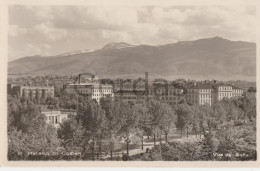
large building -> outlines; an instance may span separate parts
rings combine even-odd
[[[212,105],[216,101],[221,100],[225,98],[232,98],[242,96],[243,90],[233,85],[217,83],[217,82],[212,83],[208,81],[200,83],[195,82],[190,84],[186,84],[183,88],[183,85],[179,86],[165,85],[161,84],[155,85],[149,85],[146,91],[143,85],[142,89],[134,87],[129,86],[127,89],[122,89],[115,92],[115,99],[120,99],[125,101],[132,102],[138,100],[155,98],[161,100],[161,101],[170,105],[175,105],[185,99],[187,103],[191,104],[200,105],[207,105],[205,104]],[[124,88],[127,86],[122,86]]]
[[[193,86],[187,87],[186,99],[187,103],[201,105],[207,104],[211,105],[214,101],[214,89],[212,85],[210,84],[200,84],[194,83]]]
[[[41,98],[54,97],[54,87],[52,86],[42,86],[24,85],[16,85],[8,84],[8,94],[9,94],[13,96],[29,98],[33,99],[37,98]]]
[[[161,101],[170,105],[176,104],[180,102],[181,100],[185,99],[184,91],[183,88],[177,88],[173,86],[153,85],[149,85],[146,93],[144,86],[137,87],[131,88],[119,90],[114,93],[115,99],[120,99],[124,101],[133,102],[137,100],[153,99],[154,98],[161,100]]]
[[[184,99],[185,99],[184,91],[183,87],[175,87],[171,85],[153,85],[148,87],[148,97],[151,98],[155,98],[155,97],[168,104],[171,105],[177,104]]]
[[[118,99],[129,102],[134,102],[138,100],[145,100],[145,91],[143,90],[117,90],[119,91],[115,91],[114,94],[114,98],[117,99]]]
[[[114,96],[113,89],[112,85],[107,85],[96,83],[81,83],[77,84],[78,83],[74,84],[69,84],[64,86],[64,90],[69,93],[76,93],[82,96],[86,99],[96,100],[98,103],[102,97],[112,97]]]
[[[232,98],[240,96],[242,96],[243,92],[243,90],[233,85],[225,84],[212,83],[208,83],[204,82],[206,83],[202,83],[196,84],[198,83],[194,83],[191,85],[187,86],[187,90],[186,99],[188,103],[192,104],[203,105],[205,104],[212,105],[213,102],[214,104],[214,101],[218,101],[223,99],[226,98]]]

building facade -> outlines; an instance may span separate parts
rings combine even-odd
[[[134,102],[138,100],[145,100],[145,91],[143,90],[117,90],[119,91],[115,91],[114,94],[114,99],[118,99],[129,102]]]
[[[62,123],[68,119],[69,115],[74,115],[77,113],[74,111],[70,112],[72,111],[58,110],[43,110],[45,111],[41,111],[43,112],[41,113],[45,115],[45,119],[46,123],[51,124],[56,128],[58,128],[60,124],[61,123]]]
[[[235,86],[232,86],[232,97],[239,97],[243,95],[244,91],[241,89]]]
[[[148,85],[147,92],[143,86],[142,88],[138,87],[133,89],[129,88],[125,90],[126,89],[116,91],[114,94],[115,99],[120,99],[124,101],[131,102],[133,102],[139,100],[152,99],[156,99],[161,100],[161,101],[170,105],[178,104],[181,100],[185,99],[184,90],[181,88],[177,88],[173,86],[153,85]]]
[[[211,105],[214,102],[215,98],[214,93],[214,89],[212,85],[208,84],[200,84],[194,83],[193,86],[187,88],[186,101],[191,104],[202,105],[207,104]]]
[[[224,98],[229,98],[233,97],[232,92],[232,85],[219,84],[221,85],[217,85],[215,86],[216,92],[216,96],[217,100],[222,100]]]
[[[82,96],[86,99],[95,100],[98,102],[100,102],[100,99],[103,97],[114,97],[113,89],[112,85],[107,85],[95,83],[82,83],[78,84],[69,84],[64,86],[64,90],[69,93],[76,93]]]
[[[148,96],[149,98],[153,98],[157,97],[159,99],[163,102],[168,104],[171,105],[177,104],[184,99],[185,99],[184,90],[183,88],[179,88],[172,86],[164,85],[158,86],[159,85],[155,86],[149,86],[148,91]]]
[[[8,93],[9,93],[14,96],[20,97],[31,98],[31,99],[40,98],[54,97],[54,87],[52,86],[38,86],[22,85],[23,86],[17,85],[9,85],[8,88]]]
[[[187,89],[186,99],[188,103],[193,104],[200,105],[204,105],[206,104],[211,105],[215,102],[213,101],[219,101],[225,99],[223,98],[228,98],[228,99],[241,96],[243,95],[243,90],[239,88],[232,85],[226,84],[220,84],[202,83],[198,84],[194,83],[193,84],[192,86],[188,86]]]

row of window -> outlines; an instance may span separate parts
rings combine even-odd
[[[86,90],[69,90],[69,92],[74,92],[87,93],[90,91]],[[93,92],[110,92],[111,94],[112,90],[96,91],[93,90]]]
[[[212,89],[198,89],[200,90],[196,89],[188,89],[188,92],[191,93],[199,92],[200,93],[211,93],[215,91]]]
[[[111,94],[93,94],[93,96],[111,96]]]
[[[220,91],[219,96],[222,97],[220,96],[225,97],[231,97],[232,95],[232,93],[223,92],[225,93],[221,92],[223,93],[221,93]]]
[[[54,89],[22,89],[22,91],[28,92],[32,91],[36,92],[38,90],[40,92],[46,90],[47,91],[51,90],[49,91],[54,91]]]
[[[29,93],[24,93],[23,95],[22,93],[22,97],[24,95],[25,96],[29,96],[36,97],[36,94],[35,93],[31,94]],[[50,96],[54,96],[54,93],[49,93],[45,94],[39,94],[39,97],[44,97],[45,95]]]
[[[211,98],[214,96],[211,94],[206,94],[196,95],[192,95],[194,94],[190,95],[188,93],[187,97],[190,98],[198,98],[196,97],[205,98]]]
[[[233,93],[243,93],[243,90],[233,90]]]
[[[221,87],[223,86],[219,87],[219,91],[232,91],[232,87]]]
[[[144,95],[144,93],[117,93],[115,94],[120,96],[121,95],[129,95],[127,96],[131,95],[133,96],[140,95]]]
[[[180,94],[184,92],[183,91],[182,89],[178,89],[176,90],[168,90],[168,95]],[[148,93],[148,95],[151,95],[156,94],[154,90],[149,90]],[[160,91],[160,88],[159,90],[158,88],[157,93],[162,93],[167,94],[165,90]]]
[[[93,90],[93,92],[112,92],[112,90],[106,90],[100,89],[102,90],[98,89],[95,89],[97,90]]]
[[[211,104],[211,99],[201,99],[200,102],[200,104],[205,104],[208,103],[206,104]]]
[[[197,102],[197,99],[189,99],[186,101],[190,102],[188,103],[197,104],[198,100]]]

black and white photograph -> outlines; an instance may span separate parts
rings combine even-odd
[[[257,103],[257,76],[256,54],[257,44],[257,25],[256,6],[236,4],[230,5],[113,5],[44,5],[10,4],[8,8],[8,26],[6,99],[7,111],[1,114],[7,115],[7,151],[5,155],[8,161],[16,162],[21,161],[92,161],[106,163],[117,161],[124,165],[133,162],[164,161],[168,163],[180,161],[191,162],[214,161],[230,163],[237,161],[250,162],[257,162]]]

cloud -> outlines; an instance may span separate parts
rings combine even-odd
[[[17,58],[17,53],[18,54],[20,55],[18,57],[31,56],[39,55],[42,56],[48,56],[50,55],[49,51],[50,53],[51,46],[47,44],[38,44],[36,45],[28,43],[24,43],[26,44],[20,44],[20,48],[16,48],[18,47],[17,45],[15,46],[9,45],[8,48],[8,60],[10,61],[15,59]]]
[[[26,34],[27,33],[27,29],[25,28],[18,27],[17,25],[10,25],[9,28],[8,33],[9,35],[14,37],[18,36],[22,34]]]
[[[39,34],[52,41],[54,41],[58,39],[66,38],[68,34],[66,30],[59,29],[55,28],[52,26],[50,25],[52,24],[41,23],[41,24],[34,26],[35,27],[31,30],[32,32],[32,34],[36,34],[39,35]]]
[[[42,54],[43,56],[45,55],[49,55],[49,54],[48,50],[51,49],[50,45],[46,44],[44,44],[36,46],[32,44],[27,43],[24,47],[25,51],[29,52],[33,55],[37,55]]]
[[[125,42],[135,44],[147,44],[156,45],[177,42],[175,41],[191,40],[208,37],[218,36],[233,40],[256,41],[256,11],[255,7],[249,6],[176,6],[168,7],[136,6],[36,6],[16,6],[10,6],[9,15],[9,24],[10,22],[9,35],[11,40],[9,45],[15,48],[21,48],[18,43],[27,43],[33,45],[39,49],[44,49],[43,44],[47,44],[51,47],[48,50],[51,55],[79,49],[96,49],[101,47],[110,42]],[[37,50],[36,52],[43,52],[44,50]],[[14,36],[17,39],[13,40]]]

